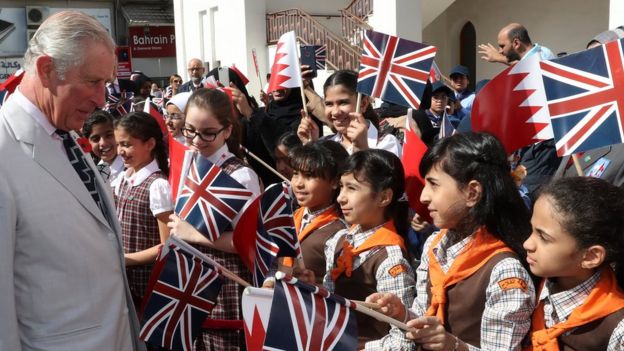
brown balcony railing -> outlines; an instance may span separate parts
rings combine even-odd
[[[357,47],[361,49],[363,45],[364,32],[369,29],[373,29],[370,25],[352,13],[345,9],[341,10],[342,16],[342,32],[344,39],[348,41],[352,45]]]
[[[299,40],[306,45],[327,45],[327,64],[334,69],[347,69],[358,70],[360,51],[352,46],[300,9],[290,9],[288,10],[266,14],[267,26],[267,40],[269,44],[276,44],[281,35],[290,31],[294,31]]]
[[[368,16],[372,13],[373,9],[373,0],[354,0],[344,9],[357,17],[363,21],[365,21]]]

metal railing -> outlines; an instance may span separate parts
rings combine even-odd
[[[306,45],[327,45],[327,65],[334,69],[347,69],[358,70],[359,66],[359,62],[360,50],[351,46],[350,44],[332,32],[305,12],[299,9],[290,9],[288,10],[266,14],[267,27],[267,42],[270,44],[276,44],[281,35],[290,31],[294,31],[299,40]]]

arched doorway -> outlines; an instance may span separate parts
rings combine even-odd
[[[472,90],[474,90],[476,82],[476,33],[474,25],[469,21],[462,27],[460,34],[460,64],[461,64],[469,68],[471,75],[469,78],[470,82],[468,87]]]

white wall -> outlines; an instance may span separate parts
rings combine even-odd
[[[609,19],[609,29],[612,29],[622,25],[624,25],[624,0],[610,0]]]
[[[376,31],[415,41],[421,42],[422,38],[422,33],[421,0],[386,0],[382,1],[378,0],[373,2],[373,14],[369,19],[369,23],[373,28]]]
[[[224,65],[230,66],[234,63],[251,81],[250,86],[258,86],[257,80],[252,60],[251,49],[256,47],[260,66],[266,65],[266,25],[265,19],[266,9],[265,0],[174,0],[174,13],[176,24],[176,37],[178,41],[176,49],[178,59],[177,64],[178,74],[188,81],[187,62],[192,58],[197,58],[210,63],[211,68],[215,68],[217,61]]]
[[[518,2],[494,0],[456,0],[452,5],[429,25],[423,29],[423,41],[436,46],[439,50],[436,56],[436,61],[445,75],[459,60],[459,34],[462,27],[467,21],[471,21],[475,27],[477,44],[489,42],[496,46],[496,37],[501,28],[510,22],[519,22],[528,29],[532,41],[547,46],[555,53],[562,52],[573,53],[584,49],[588,41],[598,33],[607,29],[609,25],[609,0],[523,0],[521,6]],[[477,58],[477,80],[493,77],[506,67],[500,64],[490,63]]]

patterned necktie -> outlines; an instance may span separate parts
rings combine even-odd
[[[102,212],[104,214],[103,206],[100,200],[99,194],[97,191],[95,181],[95,175],[92,169],[88,165],[78,144],[74,140],[68,132],[56,129],[56,134],[62,139],[64,148],[65,148],[68,159],[84,184],[95,202]]]

